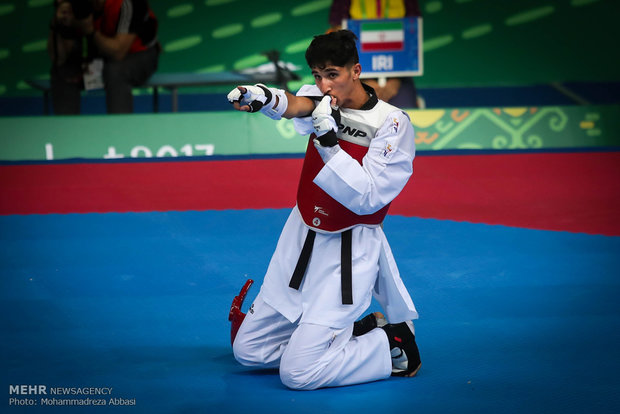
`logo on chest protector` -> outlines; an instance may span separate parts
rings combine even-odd
[[[337,126],[339,127],[339,131],[343,134],[347,134],[354,137],[366,137],[367,133],[361,130],[340,124]]]
[[[317,214],[321,214],[325,216],[329,216],[329,213],[325,211],[322,207],[318,206],[315,206],[314,209],[314,213]]]
[[[325,211],[322,207],[314,205],[314,213],[316,214],[320,214],[325,216],[329,216],[329,213]],[[314,217],[312,221],[313,225],[316,227],[320,226],[321,222],[320,218],[318,217]]]

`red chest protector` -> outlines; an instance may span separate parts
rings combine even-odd
[[[297,205],[305,224],[316,230],[330,232],[340,232],[359,224],[378,225],[382,223],[389,209],[389,204],[373,214],[365,215],[358,215],[348,209],[330,196],[317,185],[313,181],[325,164],[313,143],[314,133],[309,140],[300,179],[297,196]],[[363,159],[369,148],[339,139],[339,146],[353,158],[361,164]]]

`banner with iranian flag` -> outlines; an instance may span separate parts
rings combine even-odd
[[[403,50],[405,41],[404,26],[402,21],[382,21],[378,22],[365,22],[361,24],[360,42],[361,52],[374,52],[381,51],[385,52],[392,51],[399,51]]]
[[[353,32],[357,36],[356,45],[359,56],[359,62],[363,69],[361,78],[384,77],[390,76],[395,77],[420,76],[423,74],[422,31],[422,17],[411,16],[399,19],[343,19],[343,27]]]

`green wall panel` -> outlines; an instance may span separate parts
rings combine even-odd
[[[420,150],[466,149],[510,150],[595,147],[616,146],[620,145],[620,106],[563,106],[508,108],[475,108],[408,111],[416,132],[416,146]]]
[[[259,114],[249,114],[231,111],[227,112],[100,116],[0,118],[0,161],[53,160],[77,158],[95,159],[268,154],[299,154],[305,151],[307,138],[296,133],[290,120],[273,121]],[[545,149],[620,146],[620,105],[606,106],[528,107],[520,108],[462,108],[408,111],[414,125],[417,150],[474,149],[499,150]]]
[[[424,23],[424,75],[417,79],[418,86],[518,85],[559,81],[620,81],[620,65],[616,43],[620,36],[620,26],[616,21],[620,11],[620,1],[612,0],[421,0]],[[299,65],[301,75],[308,75],[304,60],[304,51],[314,35],[324,32],[328,27],[329,0],[274,0],[266,1],[244,0],[150,0],[160,20],[160,39],[164,48],[159,72],[203,72],[242,69],[268,61],[262,53],[271,49],[280,50],[283,60]],[[23,82],[29,78],[48,78],[50,65],[45,48],[48,26],[52,13],[52,0],[1,0],[0,5],[0,96],[16,96],[36,93]]]

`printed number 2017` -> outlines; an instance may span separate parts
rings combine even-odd
[[[196,145],[186,144],[178,151],[173,147],[169,145],[165,145],[159,148],[155,154],[155,157],[173,157],[184,156],[205,155],[209,156],[214,154],[214,144],[198,144]],[[153,151],[148,147],[139,145],[131,148],[129,156],[133,158],[150,158],[154,156]],[[117,153],[115,147],[108,147],[108,153],[104,155],[104,159],[124,158],[126,155]]]

